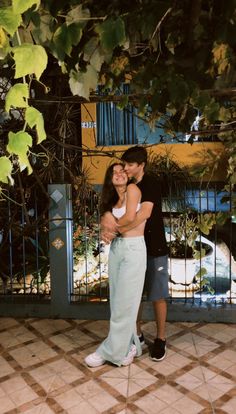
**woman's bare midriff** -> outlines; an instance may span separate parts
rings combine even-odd
[[[123,233],[122,236],[123,237],[134,237],[143,236],[144,234],[145,223],[146,222],[142,223],[136,227],[131,230],[128,231]]]

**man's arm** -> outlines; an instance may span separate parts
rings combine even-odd
[[[132,229],[140,224],[149,218],[151,215],[154,204],[151,202],[146,201],[141,204],[141,207],[139,211],[137,212],[135,217],[133,221],[128,224],[122,224],[122,221],[123,217],[117,221],[117,230],[121,233],[123,233]]]
[[[136,210],[138,203],[139,198],[140,200],[140,191],[135,184],[130,184],[127,189],[126,198],[126,211],[124,215],[118,220],[122,225],[128,226],[126,225],[131,225],[136,218]],[[101,239],[106,243],[110,243],[116,236],[118,232],[120,233],[118,226],[118,221],[112,214],[111,212],[106,212],[101,219]]]
[[[130,184],[127,189],[126,198],[126,209],[125,214],[116,222],[120,225],[124,226],[132,224],[136,217],[136,213],[138,204],[141,197],[141,193],[138,187],[134,184]]]
[[[110,211],[106,211],[101,218],[100,227],[101,225],[101,241],[102,239],[105,243],[109,243],[115,238],[118,231],[117,221]]]

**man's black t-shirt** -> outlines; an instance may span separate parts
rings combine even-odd
[[[162,256],[167,254],[168,250],[165,236],[165,232],[162,213],[162,204],[160,184],[157,179],[153,176],[145,173],[141,181],[137,183],[137,185],[142,193],[141,202],[149,201],[153,203],[153,207],[152,212],[150,217],[146,222],[144,235],[147,248],[147,254],[153,256]]]

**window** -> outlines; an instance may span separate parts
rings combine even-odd
[[[97,104],[97,145],[103,146],[136,144],[138,143],[137,138],[137,127],[136,108],[130,105],[123,110],[118,109],[115,103],[111,102],[104,102]]]
[[[137,108],[130,104],[122,110],[118,109],[117,105],[113,102],[99,102],[96,107],[97,142],[97,145],[104,146],[142,144],[153,144],[162,142],[168,144],[189,142],[192,136],[191,134],[177,133],[171,135],[165,131],[166,117],[161,117],[152,130],[147,121],[141,119],[138,115]],[[201,137],[197,135],[193,135],[193,141],[197,142],[206,141],[216,141],[218,140],[216,136],[207,136]],[[192,131],[197,131],[199,127],[200,115],[198,114],[191,128]],[[121,94],[129,94],[129,84],[123,84]],[[101,89],[97,91],[99,95],[105,94]],[[147,109],[151,112],[151,108]]]

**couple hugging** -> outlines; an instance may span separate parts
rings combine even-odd
[[[141,327],[140,321],[142,310],[141,301],[143,290],[147,295],[147,300],[152,301],[157,329],[157,336],[150,348],[150,358],[155,361],[160,361],[164,359],[166,352],[165,326],[167,313],[168,282],[167,247],[162,212],[162,205],[160,189],[160,184],[155,177],[148,175],[145,171],[147,160],[147,152],[145,148],[140,146],[134,146],[125,151],[121,158],[121,163],[114,163],[107,169],[104,182],[101,199],[101,236],[105,243],[111,243],[108,261],[110,301],[110,324],[108,336],[99,346],[96,351],[85,358],[86,364],[90,367],[97,367],[107,362],[120,366],[126,366],[131,364],[135,356],[140,356],[145,342]]]

